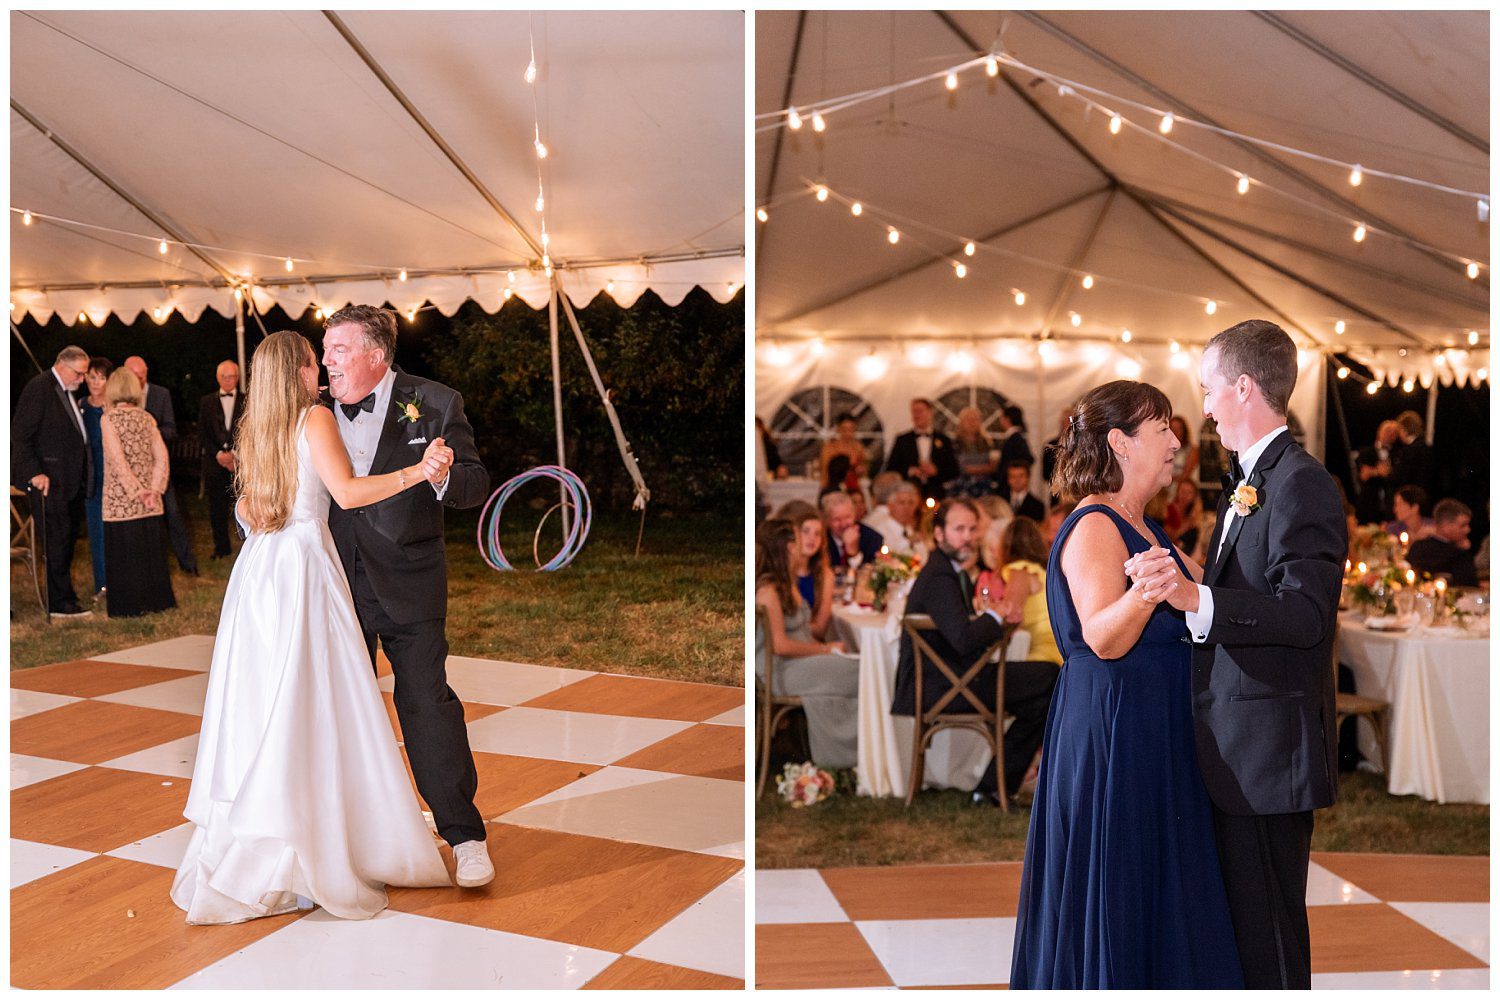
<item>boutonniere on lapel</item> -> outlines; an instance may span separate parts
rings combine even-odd
[[[934,437],[931,445],[935,448],[939,448],[943,447],[943,442],[941,438]]]
[[[1260,497],[1256,488],[1248,483],[1243,483],[1236,487],[1231,498],[1231,506],[1238,517],[1246,517],[1261,509]]]
[[[398,421],[411,424],[415,424],[422,416],[421,408],[423,401],[419,392],[413,399],[403,404]]]

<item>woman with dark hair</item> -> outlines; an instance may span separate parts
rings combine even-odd
[[[827,531],[818,508],[801,500],[790,500],[772,514],[772,518],[789,521],[796,530],[801,553],[795,582],[800,596],[811,610],[810,629],[813,636],[820,640],[824,637],[832,619],[833,575],[827,552]]]
[[[1183,617],[1164,604],[1176,573],[1163,571],[1133,584],[1127,573],[1134,557],[1160,545],[1194,581],[1202,574],[1143,513],[1148,500],[1169,483],[1179,442],[1170,429],[1171,403],[1157,388],[1126,380],[1094,388],[1079,401],[1060,448],[1053,487],[1079,506],[1063,523],[1051,548],[1044,589],[1064,665],[1051,702],[1025,855],[1010,982],[1012,988],[1239,988],[1243,980],[1216,848],[1210,800],[1196,761],[1188,636]]]
[[[807,557],[797,525],[791,520],[773,517],[760,525],[756,533],[756,605],[764,612],[766,628],[756,630],[756,671],[764,684],[764,652],[768,643],[772,655],[776,694],[802,697],[814,762],[827,768],[850,768],[856,764],[858,692],[858,659],[843,654],[841,642],[817,642],[810,627],[812,611],[799,590],[796,580],[806,568]]]
[[[1386,532],[1394,536],[1404,532],[1408,533],[1408,543],[1429,537],[1435,529],[1434,519],[1424,515],[1430,499],[1427,493],[1421,486],[1407,484],[1395,490],[1393,501],[1394,519],[1385,525]]]
[[[835,421],[835,437],[823,443],[820,454],[822,492],[848,487],[857,488],[867,471],[868,459],[864,445],[856,438],[857,422],[852,414],[845,412],[839,414]]]
[[[1019,616],[1020,628],[1031,637],[1027,659],[1061,665],[1063,661],[1052,631],[1046,593],[1048,550],[1039,525],[1029,517],[1017,517],[1010,522],[1001,536],[1002,579],[1007,610],[1001,613],[1008,621]]]
[[[91,356],[85,381],[88,392],[81,406],[89,446],[93,456],[93,483],[85,502],[89,544],[96,600],[106,593],[105,532],[102,512],[104,463],[102,420],[105,412],[107,382],[115,366],[109,358]]]

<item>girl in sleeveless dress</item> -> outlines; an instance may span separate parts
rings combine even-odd
[[[216,638],[193,778],[185,816],[196,826],[170,893],[191,924],[234,923],[317,904],[338,918],[367,919],[386,907],[386,885],[425,887],[451,884],[401,758],[357,619],[345,574],[326,524],[331,495],[345,508],[366,506],[425,482],[422,465],[368,478],[354,478],[331,412],[317,404],[317,366],[309,342],[295,332],[271,334],[256,350],[245,418],[237,436],[239,517],[251,532],[231,573]]]

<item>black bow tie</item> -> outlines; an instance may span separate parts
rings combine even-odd
[[[233,392],[220,392],[219,394],[220,398],[231,398],[236,394]]]
[[[375,394],[372,392],[357,403],[340,403],[340,407],[349,420],[354,420],[360,411],[373,412],[375,404]]]
[[[1229,469],[1223,476],[1224,489],[1231,492],[1245,477],[1244,471],[1239,461],[1237,453],[1230,453],[1230,462]]]

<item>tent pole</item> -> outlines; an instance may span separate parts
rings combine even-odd
[[[557,302],[560,290],[555,274],[552,280],[548,306],[556,439],[558,459],[557,465],[566,468],[565,446],[562,407],[559,337]],[[568,536],[570,526],[567,503],[568,496],[566,484],[560,484],[561,518],[564,537]]]
[[[237,298],[235,316],[236,342],[237,358],[239,369],[248,384],[248,370],[246,366],[245,347],[245,328],[244,315],[246,304]]]
[[[1345,463],[1349,471],[1352,492],[1358,493],[1360,486],[1357,465],[1337,384],[1330,365],[1326,361],[1322,368],[1325,385],[1325,394],[1332,400],[1339,427],[1343,448],[1346,458]],[[1325,467],[1328,461],[1325,455]]]
[[[1425,440],[1430,448],[1434,442],[1435,418],[1439,381],[1434,373],[1428,392],[1425,425]]]

